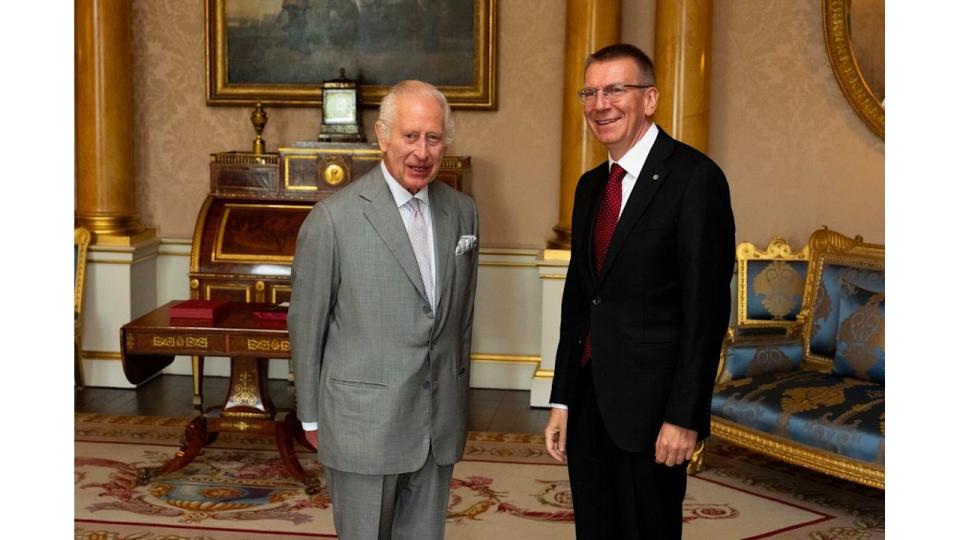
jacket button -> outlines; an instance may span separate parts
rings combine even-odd
[[[458,375],[463,375],[465,372],[465,367],[460,367],[458,370]]]
[[[430,386],[430,381],[426,381],[422,384],[422,388],[425,390],[429,390],[431,385]]]
[[[593,297],[592,303],[594,306],[598,306],[601,302],[601,301],[600,297],[595,297],[594,299]]]
[[[431,313],[432,310],[430,306],[428,305],[424,305],[423,308],[423,312],[428,314]]]

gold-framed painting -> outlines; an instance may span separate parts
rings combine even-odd
[[[497,0],[205,0],[207,105],[251,105],[318,106],[322,105],[321,82],[336,78],[343,67],[348,78],[361,81],[361,98],[365,105],[377,105],[391,85],[404,79],[420,79],[434,84],[445,94],[452,108],[473,109],[496,109],[496,42]]]

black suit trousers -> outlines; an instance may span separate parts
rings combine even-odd
[[[686,488],[686,463],[670,467],[655,463],[654,441],[650,441],[649,451],[629,452],[618,447],[608,434],[598,408],[591,372],[591,365],[578,368],[575,400],[570,405],[568,416],[567,451],[568,465],[575,516],[576,536],[578,540],[639,540],[680,539],[682,530],[682,504]]]

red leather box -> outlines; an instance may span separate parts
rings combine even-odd
[[[263,309],[254,311],[253,314],[254,318],[258,320],[273,321],[287,321],[287,307],[278,305]]]
[[[170,318],[185,319],[196,319],[213,320],[224,313],[228,305],[228,301],[222,300],[187,300],[170,307]]]

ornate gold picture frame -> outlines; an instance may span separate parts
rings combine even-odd
[[[850,0],[822,0],[824,34],[828,55],[837,80],[844,95],[855,111],[882,140],[885,138],[885,109],[883,103],[866,81],[851,44],[850,11]]]
[[[446,96],[453,109],[496,109],[496,28],[498,0],[402,0],[394,3],[342,0],[298,0],[290,2],[261,2],[257,0],[206,0],[205,9],[207,105],[255,105],[322,106],[321,82],[336,76],[342,66],[349,78],[361,80],[361,99],[366,106],[378,104],[391,85],[405,79],[420,79],[436,85]]]

